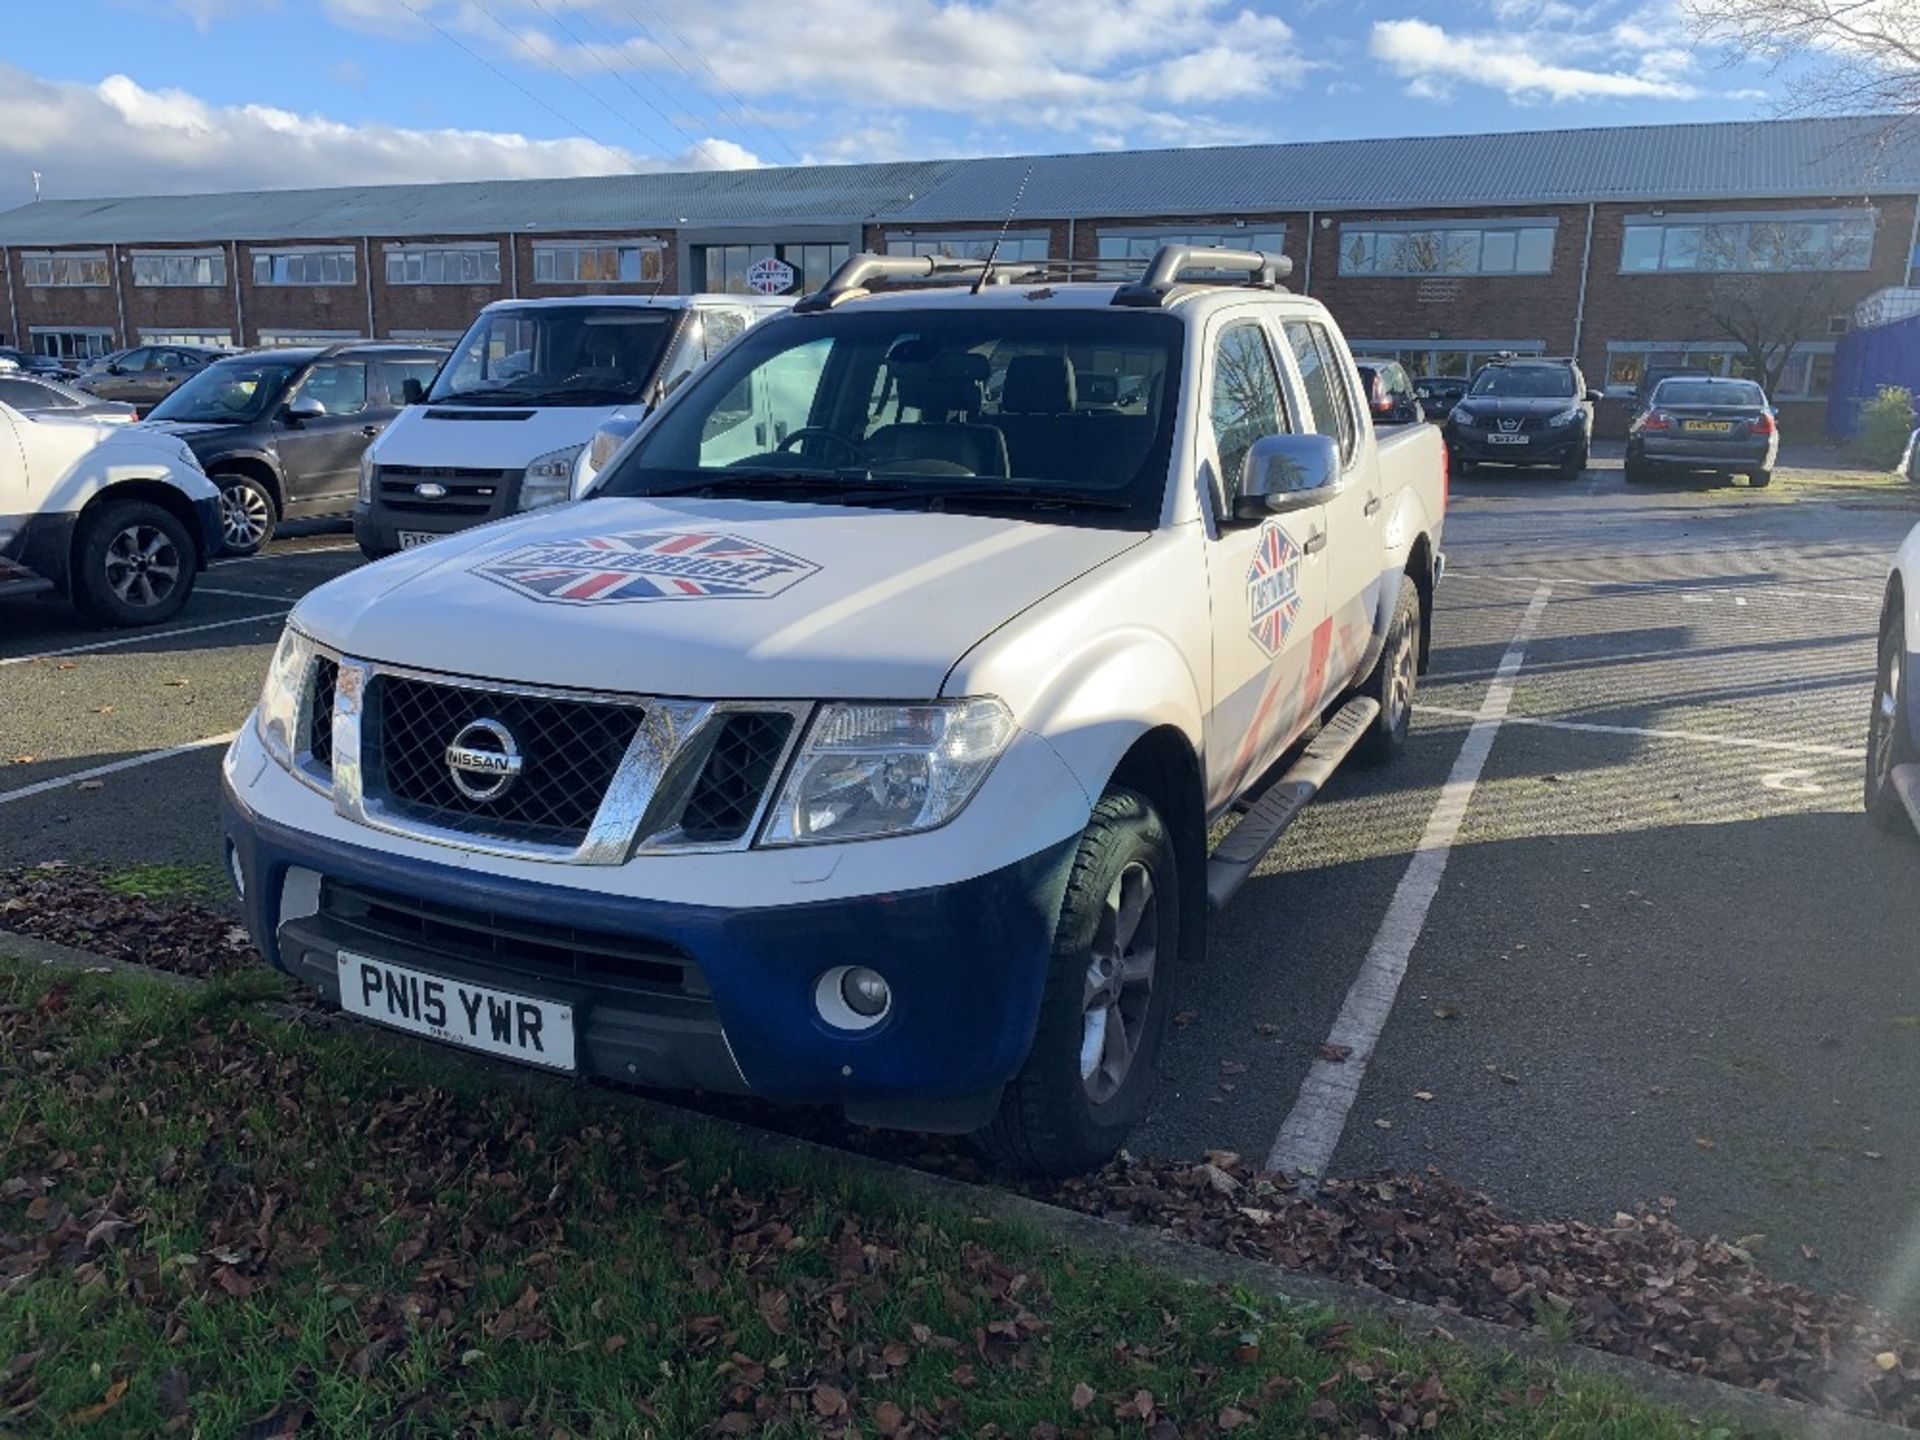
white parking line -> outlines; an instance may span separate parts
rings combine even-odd
[[[152,763],[196,752],[212,746],[228,744],[239,731],[230,732],[167,748],[128,757],[124,759],[8,791],[0,791],[0,805],[21,800]]]
[[[112,639],[57,649],[26,656],[0,657],[0,667],[23,664],[71,655],[87,653],[157,640],[168,639],[233,626],[250,624],[279,619],[292,611],[289,604],[271,612],[211,622],[165,631],[134,631]]]
[[[195,586],[194,594],[209,595],[227,598],[241,598],[258,601],[273,602],[278,601],[285,602],[287,597],[211,587],[202,584]]]
[[[1726,593],[1728,587],[1715,585],[1708,591],[1702,591],[1703,581],[1667,580],[1623,581],[1594,581],[1555,577],[1494,574],[1482,571],[1456,569],[1450,564],[1445,571],[1445,579],[1528,586],[1544,584],[1606,590],[1612,592],[1678,593],[1690,601],[1711,600],[1713,594]],[[1743,586],[1748,595],[1763,598],[1828,600],[1872,607],[1881,604],[1882,596],[1806,590],[1782,582],[1762,581]],[[1745,604],[1747,600],[1736,594],[1734,603]]]
[[[1823,745],[1804,742],[1774,741],[1693,731],[1611,725],[1509,715],[1505,719],[1506,724],[1584,733],[1684,741],[1736,748],[1744,748],[1846,759],[1862,759],[1866,754],[1864,748]],[[1474,718],[1475,712],[1423,703],[1418,707],[1421,712],[1455,718]]]
[[[1552,583],[1542,583],[1535,591],[1501,661],[1386,914],[1328,1036],[1328,1047],[1337,1047],[1341,1059],[1316,1058],[1266,1160],[1268,1171],[1316,1177],[1324,1174],[1341,1137],[1375,1047],[1391,1011],[1473,793],[1512,698],[1515,678],[1552,592]]]

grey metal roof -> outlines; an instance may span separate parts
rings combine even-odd
[[[1029,165],[1033,166],[1019,214],[1032,220],[1330,209],[1406,209],[1578,202],[1787,197],[1920,192],[1920,120],[1857,117],[1673,125],[728,171],[38,202],[0,214],[0,244],[12,246],[493,233],[509,230],[576,231],[874,221],[908,226],[993,219],[1005,214]]]

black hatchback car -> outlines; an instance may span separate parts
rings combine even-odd
[[[1477,372],[1467,394],[1452,408],[1442,429],[1455,472],[1465,474],[1481,463],[1555,467],[1566,477],[1578,476],[1587,466],[1592,436],[1593,406],[1603,397],[1590,387],[1573,360],[1526,357],[1491,361]]]
[[[400,409],[425,394],[446,352],[416,345],[366,343],[256,351],[215,361],[159,404],[144,423],[171,431],[189,446],[220,490],[224,553],[242,555],[259,551],[282,519],[347,516],[354,506],[361,454]]]

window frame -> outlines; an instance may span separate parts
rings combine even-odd
[[[252,249],[249,253],[254,288],[339,288],[357,285],[359,281],[359,251],[353,246],[328,245],[303,247],[265,247]],[[276,271],[282,268],[282,262],[299,261],[304,278],[276,278]],[[312,278],[303,273],[309,270],[324,272],[328,259],[335,260],[340,278]]]
[[[382,277],[388,287],[445,287],[476,286],[496,288],[502,285],[501,246],[498,242],[389,242],[382,245]],[[466,259],[476,260],[479,273],[476,277],[462,274],[450,279],[446,275],[448,261],[456,256]],[[429,278],[429,271],[438,268],[440,278]]]
[[[1051,259],[1053,233],[1050,227],[1040,228],[1008,229],[1003,237],[998,229],[964,229],[933,231],[892,231],[885,236],[885,253],[892,255],[950,255],[962,259],[983,259],[998,241],[1000,246],[995,263],[1030,263]],[[1037,243],[1042,249],[1038,255],[1026,253],[1027,248]],[[938,248],[958,245],[960,250]]]
[[[113,281],[111,262],[106,250],[21,250],[20,254],[23,280],[27,288],[50,289],[111,288]],[[80,267],[85,267],[85,274],[97,273],[97,279],[58,278],[64,269],[69,274],[81,273]],[[34,268],[45,264],[45,278],[35,278]]]
[[[134,288],[175,288],[224,289],[228,282],[227,255],[223,248],[136,250],[129,252],[130,281]],[[207,267],[208,279],[173,278],[172,272],[185,272],[202,265]]]
[[[1864,206],[1839,209],[1631,214],[1622,218],[1620,255],[1617,274],[1638,277],[1660,274],[1688,275],[1858,273],[1870,271],[1882,216],[1878,207]],[[1808,265],[1785,265],[1757,262],[1754,250],[1755,234],[1770,227],[1787,229],[1821,227],[1826,232],[1822,250]],[[1628,251],[1636,235],[1644,237],[1650,232],[1659,232],[1652,265],[1628,266]],[[1672,235],[1699,232],[1692,244],[1690,264],[1669,264],[1667,251]],[[1702,263],[1716,249],[1738,255],[1742,263],[1727,265]],[[1864,231],[1864,244],[1855,250],[1851,241],[1841,241],[1842,226],[1851,234]],[[1730,233],[1714,238],[1713,231],[1738,232],[1737,242]]]
[[[1212,448],[1212,466],[1217,480],[1213,502],[1221,526],[1237,526],[1260,523],[1237,519],[1233,509],[1241,477],[1227,472],[1220,444],[1220,435],[1215,422],[1214,400],[1221,373],[1220,355],[1227,338],[1244,329],[1257,334],[1273,380],[1279,430],[1275,434],[1295,433],[1295,397],[1290,392],[1290,376],[1265,317],[1251,310],[1222,314],[1206,341],[1205,360],[1206,437]],[[1255,436],[1241,454],[1241,469],[1254,442],[1263,437]]]
[[[647,237],[623,237],[602,239],[544,239],[534,241],[532,247],[532,284],[559,287],[617,285],[663,285],[665,273],[665,246],[663,241]],[[580,278],[580,260],[586,253],[610,252],[614,257],[615,278],[596,277]],[[624,255],[630,252],[636,255],[636,277],[629,279],[619,273],[624,267]],[[563,257],[571,261],[572,275],[562,277],[557,274]],[[547,275],[541,274],[543,260],[547,262]]]
[[[1341,451],[1341,471],[1343,476],[1357,465],[1361,449],[1358,398],[1354,393],[1355,376],[1352,362],[1335,340],[1331,327],[1325,320],[1305,314],[1278,317],[1280,336],[1298,381],[1299,395],[1308,416],[1315,416],[1315,405],[1299,361],[1291,330],[1296,324],[1311,330],[1321,362],[1331,373],[1336,405],[1343,406],[1343,413],[1335,414],[1336,439]],[[1326,434],[1316,424],[1311,433]]]
[[[1340,222],[1335,243],[1337,274],[1343,278],[1376,279],[1469,278],[1505,279],[1546,277],[1552,275],[1559,224],[1557,217],[1464,218],[1433,221],[1357,220]],[[1489,236],[1510,237],[1512,258],[1510,269],[1487,268],[1487,242]],[[1529,244],[1528,235],[1546,234],[1544,267],[1522,268],[1521,259]],[[1431,246],[1429,263],[1417,266],[1399,262],[1424,240]],[[1456,263],[1465,253],[1460,247],[1472,244],[1473,264]],[[1357,246],[1365,259],[1350,263],[1349,246]],[[1382,258],[1390,253],[1397,257],[1393,266],[1382,266]]]

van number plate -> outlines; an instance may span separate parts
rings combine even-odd
[[[342,1009],[385,1025],[525,1063],[565,1071],[576,1069],[574,1016],[570,1005],[446,978],[342,950],[338,957]]]
[[[442,538],[440,532],[426,532],[403,530],[397,533],[400,550],[410,550]]]

